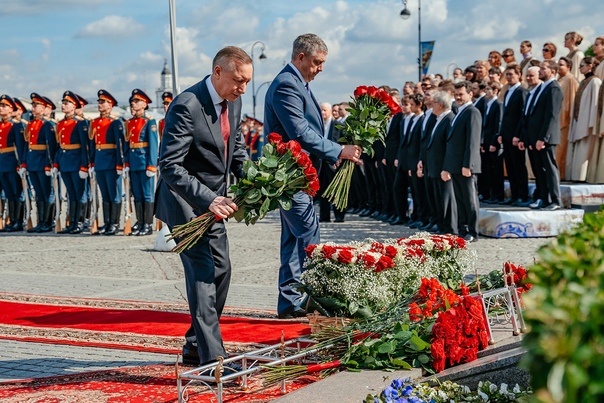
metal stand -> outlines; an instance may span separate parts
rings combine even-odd
[[[219,357],[217,362],[179,373],[176,366],[176,373],[179,403],[184,403],[188,401],[188,388],[196,383],[201,383],[210,389],[219,403],[223,403],[224,384],[241,378],[241,390],[248,390],[248,378],[264,369],[259,365],[270,366],[284,365],[295,362],[299,364],[303,358],[317,352],[325,347],[315,349],[310,347],[317,344],[316,341],[304,338],[299,338],[287,341],[283,340],[283,334],[281,343],[276,344],[228,358]],[[243,370],[236,372],[231,372],[224,374],[225,365],[229,363],[240,363]],[[285,379],[281,383],[281,393],[285,395]]]

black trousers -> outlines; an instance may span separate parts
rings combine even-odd
[[[431,214],[427,196],[426,189],[423,178],[418,177],[416,172],[412,171],[410,178],[412,196],[413,200],[414,214],[416,214],[418,220],[426,224],[430,221],[430,214]]]
[[[507,173],[510,184],[511,194],[513,199],[518,200],[516,199],[528,200],[528,175],[526,167],[526,162],[525,151],[519,149],[510,143],[504,142],[504,156]]]
[[[556,160],[556,145],[547,145],[544,149],[537,151],[533,150],[533,157],[536,166],[539,170],[540,176],[535,173],[536,179],[542,181],[538,186],[542,200],[546,204],[555,203],[561,205],[560,176],[559,169]],[[535,167],[532,168],[535,172]]]
[[[225,305],[231,278],[231,265],[229,255],[229,247],[226,229],[222,221],[213,225],[202,239],[190,249],[180,254],[184,269],[187,295],[192,322],[191,326],[185,335],[188,345],[196,346],[200,357],[200,364],[215,360],[220,356],[227,357],[219,326],[219,320]]]
[[[474,237],[478,237],[478,221],[479,203],[477,190],[476,175],[471,175],[470,177],[466,177],[460,174],[452,174],[452,179],[458,214],[458,220],[460,233],[462,232],[462,228],[467,227],[468,228],[467,232]]]
[[[453,234],[458,234],[458,207],[452,179],[445,182],[438,178],[436,180],[442,199],[442,209],[443,223],[442,232]]]
[[[488,164],[484,165],[482,169],[483,173],[490,182],[490,198],[496,200],[503,201],[505,197],[504,188],[504,158],[502,149],[498,149],[497,151],[488,153],[489,157]]]
[[[393,193],[396,213],[402,219],[408,218],[408,198],[409,178],[406,171],[401,170],[397,170],[396,172],[393,189]]]

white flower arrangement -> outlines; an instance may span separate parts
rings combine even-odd
[[[423,232],[409,238],[393,239],[381,243],[371,239],[342,245],[329,242],[310,246],[307,251],[306,269],[300,278],[306,292],[321,305],[320,300],[342,309],[321,313],[342,316],[366,316],[396,303],[419,288],[422,278],[438,278],[441,282],[453,287],[459,286],[464,274],[471,269],[476,258],[475,254],[468,250],[463,239],[453,236],[438,236]]]

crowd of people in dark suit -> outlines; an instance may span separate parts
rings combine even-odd
[[[384,144],[375,143],[375,156],[362,155],[363,164],[356,167],[347,212],[336,211],[336,222],[342,222],[346,212],[390,223],[437,233],[454,233],[472,242],[478,238],[477,217],[480,203],[506,205],[553,211],[561,209],[560,180],[604,184],[604,133],[603,116],[604,92],[600,88],[604,72],[604,37],[596,37],[593,48],[596,57],[586,56],[577,48],[583,38],[575,32],[569,32],[565,37],[565,45],[571,53],[556,60],[556,46],[549,41],[543,45],[543,61],[533,58],[531,41],[523,41],[520,46],[522,61],[516,62],[513,49],[489,52],[488,60],[478,60],[464,70],[456,69],[452,80],[444,80],[441,75],[424,77],[420,82],[406,82],[401,96],[398,89],[381,86],[401,102],[402,112],[391,117]],[[335,133],[325,132],[326,136],[337,139],[338,124],[346,117],[341,115],[347,104],[335,105],[331,118],[324,114],[325,122],[334,121]],[[329,203],[322,198],[320,219],[324,222],[330,221]],[[322,188],[330,178],[330,167],[322,166]],[[505,198],[505,177],[509,180],[510,196]],[[529,179],[535,179],[535,191],[529,193]]]

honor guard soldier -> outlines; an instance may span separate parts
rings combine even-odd
[[[13,118],[14,123],[18,123],[22,125],[24,130],[28,122],[24,118],[23,120],[22,115],[27,112],[27,110],[23,104],[18,98],[14,97],[12,98],[15,104],[16,108],[14,111],[12,116]]]
[[[173,99],[173,95],[171,92],[165,91],[167,92],[163,92],[162,97],[164,114],[166,114],[169,107]],[[159,140],[161,141],[164,129],[165,121],[166,120],[162,118],[159,122]]]
[[[127,122],[125,138],[125,170],[130,173],[132,193],[134,198],[137,222],[132,229],[132,235],[148,235],[152,233],[152,228],[154,204],[154,186],[158,157],[158,137],[156,121],[150,116],[145,113],[151,100],[141,89],[134,89],[129,100],[133,117]]]
[[[59,145],[53,165],[53,171],[59,170],[67,192],[69,205],[69,225],[58,233],[63,234],[80,234],[83,230],[83,214],[87,200],[87,196],[85,192],[85,183],[88,176],[88,170],[89,162],[87,148],[88,140],[88,126],[85,120],[76,118],[74,109],[82,107],[76,95],[72,91],[67,91],[63,94],[62,105],[62,111],[65,115],[63,119],[57,123],[57,141]]]
[[[32,117],[28,123],[25,131],[26,151],[21,159],[21,166],[19,173],[23,178],[29,172],[29,178],[34,188],[35,192],[38,215],[38,224],[27,232],[50,232],[53,228],[54,205],[52,201],[51,172],[53,159],[57,149],[56,132],[55,125],[51,119],[45,116],[48,109],[51,113],[55,107],[53,102],[37,93],[31,93]]]
[[[92,198],[90,186],[90,179],[85,182],[85,187],[86,201],[85,205],[86,209],[83,213],[85,218],[84,223],[84,228],[88,228],[90,223],[91,212],[92,202]],[[90,103],[87,100],[78,94],[73,93],[76,97],[80,104],[80,108],[76,108],[75,113],[76,119],[81,120],[87,124],[88,128],[88,132],[90,132],[90,127],[91,119],[85,116],[83,112],[84,107]],[[88,155],[90,155],[90,149],[87,149]]]
[[[122,201],[122,188],[123,160],[124,126],[121,119],[110,114],[113,107],[117,106],[119,102],[107,91],[102,89],[98,91],[98,108],[100,116],[91,121],[89,137],[91,141],[90,146],[90,164],[89,175],[96,175],[96,180],[100,189],[103,201],[102,206],[104,218],[104,226],[99,228],[99,232],[105,235],[114,235],[118,232]]]
[[[10,96],[4,94],[0,96],[0,188],[4,190],[5,195],[8,205],[8,216],[10,220],[10,224],[1,229],[0,232],[15,232],[23,230],[23,208],[20,198],[22,190],[21,180],[18,174],[20,157],[23,153],[25,146],[24,134],[24,129],[22,125],[12,120],[13,112],[18,109],[14,101]]]

